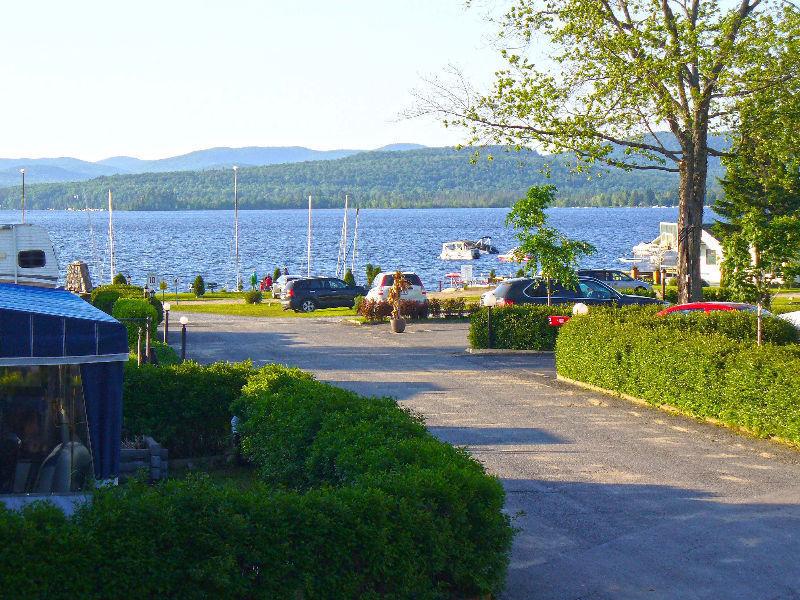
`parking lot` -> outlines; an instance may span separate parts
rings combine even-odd
[[[392,335],[387,325],[357,327],[334,319],[262,319],[189,313],[188,356],[202,362],[251,359],[257,364],[279,362],[312,371],[321,379],[366,395],[388,395],[425,416],[430,430],[441,439],[465,447],[503,482],[507,495],[507,509],[519,531],[515,541],[504,598],[599,599],[800,599],[800,453],[773,443],[740,436],[730,431],[557,382],[552,355],[466,355],[467,324],[430,321],[410,324],[403,335]]]

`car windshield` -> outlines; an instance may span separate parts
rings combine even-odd
[[[411,273],[404,273],[403,275],[407,282],[411,285],[422,287],[422,283],[418,275]],[[394,281],[394,274],[385,274],[383,278],[382,286],[387,287],[393,285]]]

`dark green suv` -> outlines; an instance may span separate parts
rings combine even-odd
[[[319,308],[353,307],[357,296],[366,296],[366,289],[361,286],[348,286],[342,279],[327,277],[311,277],[289,281],[286,285],[281,303],[285,310],[291,309],[300,312],[311,312]]]

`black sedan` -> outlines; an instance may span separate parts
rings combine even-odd
[[[312,277],[292,280],[287,283],[282,298],[281,304],[285,310],[291,309],[297,311],[310,312],[320,308],[353,307],[357,296],[365,296],[367,292],[363,286],[348,286],[342,279],[327,277]]]
[[[666,305],[662,301],[655,298],[626,294],[622,294],[596,279],[589,277],[579,277],[576,289],[568,288],[555,281],[550,281],[551,304],[572,304],[580,302],[589,305],[620,305]],[[510,306],[520,304],[547,304],[547,285],[545,281],[539,278],[516,278],[502,282],[494,291],[486,293],[481,299],[481,304],[491,306]]]

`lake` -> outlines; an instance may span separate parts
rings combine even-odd
[[[495,256],[484,256],[474,261],[440,261],[441,243],[458,239],[475,239],[488,234],[502,253],[516,246],[512,230],[506,228],[504,222],[508,209],[486,208],[457,209],[370,209],[360,211],[355,276],[363,284],[364,268],[367,261],[389,269],[413,270],[419,273],[428,288],[436,289],[446,273],[460,270],[461,264],[473,263],[475,276],[486,276],[492,268],[498,275],[514,273],[518,267],[500,263]],[[144,284],[148,272],[168,281],[171,290],[177,277],[179,289],[184,291],[198,273],[208,281],[232,288],[235,280],[233,238],[234,220],[232,211],[114,212],[116,270],[130,276],[135,283]],[[550,223],[571,237],[590,241],[598,251],[583,262],[585,267],[624,268],[618,257],[629,255],[634,244],[656,238],[660,221],[677,221],[677,208],[550,208]],[[290,274],[306,274],[306,210],[252,210],[239,212],[241,272],[246,284],[253,270],[261,277],[279,267],[287,267]],[[42,225],[50,232],[60,261],[62,279],[68,263],[76,259],[88,262],[94,285],[109,282],[107,212],[28,211],[28,222]],[[313,211],[312,271],[316,274],[334,275],[344,210],[321,209]],[[0,211],[0,223],[19,222],[19,211]],[[351,248],[355,210],[350,211],[349,223]]]

